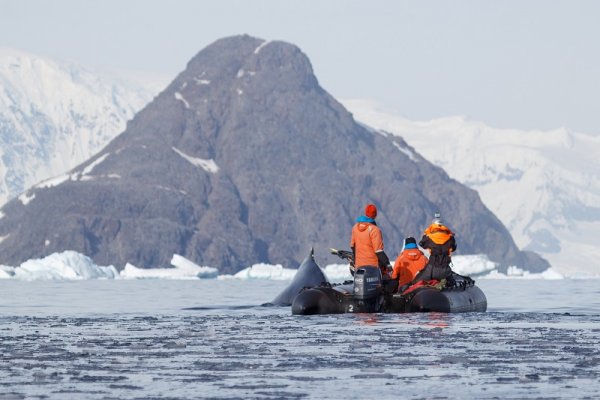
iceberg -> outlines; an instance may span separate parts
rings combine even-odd
[[[260,280],[292,280],[298,270],[291,268],[286,268],[279,264],[275,265],[262,263],[255,264],[240,271],[233,275],[220,275],[218,269],[210,266],[200,266],[180,255],[174,254],[170,262],[171,267],[150,269],[140,268],[128,263],[120,273],[114,266],[100,266],[95,264],[91,258],[74,251],[65,251],[61,253],[55,253],[40,259],[31,259],[16,267],[0,265],[0,279],[8,279],[28,281],[39,280],[76,280],[99,279],[213,279]],[[478,279],[542,279],[546,280],[565,279],[563,275],[551,268],[541,273],[531,273],[515,266],[509,267],[505,274],[498,272],[496,263],[491,261],[484,255],[462,255],[452,257],[454,271],[462,275],[474,276]],[[330,264],[321,269],[331,282],[343,282],[352,278],[347,264]]]
[[[197,279],[216,278],[218,275],[218,269],[205,266],[200,266],[180,255],[174,254],[171,261],[171,265],[175,268],[160,268],[146,269],[140,268],[128,263],[120,274],[120,278],[125,279]]]
[[[13,277],[14,277],[15,273],[14,270],[16,269],[13,267],[2,265],[0,265],[0,279],[9,279]]]
[[[560,273],[552,268],[550,268],[540,273],[532,273],[519,268],[515,266],[510,266],[507,270],[506,274],[501,273],[496,270],[491,271],[486,275],[485,275],[480,278],[487,279],[532,279],[555,280],[565,279],[564,275]]]
[[[481,255],[468,255],[452,256],[452,264],[451,266],[453,271],[461,275],[465,275],[469,276],[474,275],[480,275],[497,269],[498,265],[487,257],[487,255],[479,254]]]
[[[258,279],[281,280],[292,280],[296,272],[296,269],[285,269],[281,264],[274,265],[259,263],[251,266],[240,271],[232,276],[223,276],[222,279],[232,278],[235,279]]]
[[[347,280],[352,280],[353,278],[350,272],[349,265],[347,264],[330,264],[325,267],[324,272],[330,282],[343,282]]]
[[[9,278],[27,281],[38,280],[75,280],[98,279],[114,279],[118,277],[119,273],[114,266],[98,266],[88,257],[74,251],[67,251],[60,253],[54,253],[44,258],[38,259],[31,259],[23,263],[18,267],[11,267],[3,266],[0,269],[0,278],[6,279]]]

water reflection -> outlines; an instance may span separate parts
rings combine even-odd
[[[409,325],[416,327],[434,328],[443,329],[451,327],[452,317],[450,314],[444,313],[431,313],[407,314],[380,314],[357,313],[352,314],[357,323],[360,325],[396,324]]]
[[[380,321],[380,314],[370,313],[355,313],[357,314],[353,314],[356,318],[358,323],[362,325],[374,325],[379,323]]]

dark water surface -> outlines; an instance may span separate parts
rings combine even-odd
[[[259,307],[273,298],[287,283],[271,281],[152,281],[25,282],[0,281],[0,399],[42,398],[61,399],[156,398],[273,399],[318,398],[337,399],[430,398],[443,399],[600,398],[600,281],[519,281],[483,280],[478,282],[488,296],[489,312],[472,314],[441,314],[292,316],[289,308]]]

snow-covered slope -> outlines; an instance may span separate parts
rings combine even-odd
[[[583,275],[600,275],[600,194],[600,137],[561,129],[550,131],[526,131],[491,128],[482,123],[468,120],[462,117],[443,118],[424,122],[410,121],[369,101],[359,100],[341,101],[354,115],[356,119],[375,128],[401,136],[423,156],[445,169],[450,176],[478,191],[483,201],[508,228],[519,247],[537,252],[546,258],[556,270],[568,276]]]
[[[124,130],[126,121],[152,98],[154,91],[129,83],[125,84],[113,78],[103,78],[78,66],[60,63],[38,56],[6,48],[0,48],[0,206],[29,187],[45,179],[62,173],[85,160],[106,145],[108,141]]]

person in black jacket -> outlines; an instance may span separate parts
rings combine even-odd
[[[451,280],[453,272],[450,266],[451,262],[451,255],[457,248],[456,241],[453,233],[442,221],[439,213],[436,213],[431,225],[425,231],[419,245],[430,252],[429,261],[423,270],[416,276],[414,281],[425,280],[439,280],[444,279]]]

